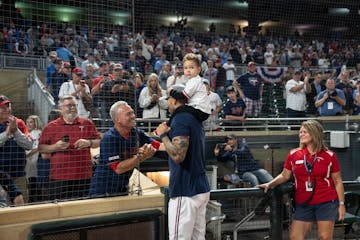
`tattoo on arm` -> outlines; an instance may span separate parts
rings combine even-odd
[[[180,163],[184,160],[187,153],[188,148],[189,144],[189,137],[187,136],[177,136],[172,139],[172,141],[171,142],[169,138],[163,138],[163,142],[165,146],[166,150],[169,155],[176,163]]]

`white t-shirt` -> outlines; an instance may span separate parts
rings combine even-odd
[[[296,81],[293,79],[288,80],[285,87],[286,91],[286,108],[289,108],[296,111],[305,111],[306,109],[306,101],[305,84],[304,87],[300,91],[294,92],[290,91],[290,89],[296,86],[303,84],[303,82],[301,81]]]
[[[39,154],[39,152],[37,152],[28,157],[27,155],[26,159],[26,163],[25,168],[26,178],[35,177],[37,177],[37,165]],[[39,140],[41,135],[41,130],[34,129],[29,133],[31,137],[33,140],[33,145],[32,149],[37,149],[38,147]],[[32,150],[27,150],[26,153],[27,154]]]
[[[189,79],[186,84],[183,93],[187,96],[188,100],[188,105],[200,110],[208,114],[211,114],[210,99],[207,92],[206,88],[200,76],[196,76],[196,77]]]
[[[59,98],[63,97],[65,95],[70,95],[76,91],[78,84],[75,84],[71,81],[67,81],[69,82],[64,82],[61,86],[58,94]],[[77,97],[76,98],[77,107],[78,115],[81,117],[88,118],[90,113],[85,108],[79,93]],[[86,87],[86,93],[90,94],[90,90],[87,84]]]

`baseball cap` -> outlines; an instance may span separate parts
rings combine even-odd
[[[232,57],[228,57],[227,60],[228,61],[232,61],[233,60]]]
[[[216,61],[216,63],[221,63],[221,59],[219,58],[217,58]]]
[[[183,66],[182,62],[179,62],[176,64],[176,68],[183,68]]]
[[[57,57],[57,52],[55,51],[50,51],[49,53],[49,57]]]
[[[76,74],[77,75],[81,76],[83,73],[82,69],[78,67],[77,67],[73,69],[72,73]]]
[[[65,68],[71,68],[71,64],[68,62],[63,62],[63,63],[62,67]]]
[[[203,80],[202,78],[202,82],[208,85],[210,85],[210,81],[208,79],[204,78]]]
[[[255,66],[258,65],[254,62],[252,61],[248,63],[247,66],[249,67],[255,65]]]
[[[11,103],[11,101],[4,95],[0,95],[0,106],[3,106],[9,103]]]
[[[294,74],[301,74],[302,72],[302,70],[300,69],[296,69],[294,72]]]
[[[122,64],[118,63],[114,65],[113,68],[114,69],[123,69],[123,68]]]
[[[169,97],[179,100],[182,99],[182,100],[186,100],[185,96],[182,93],[185,87],[184,85],[179,84],[177,85],[172,86],[172,89],[170,90],[168,98]]]
[[[230,139],[236,139],[236,136],[233,134],[229,134],[231,135],[227,135],[225,139],[225,141],[228,141]]]
[[[226,92],[235,92],[235,88],[234,87],[230,85],[230,87],[229,85],[226,89]]]

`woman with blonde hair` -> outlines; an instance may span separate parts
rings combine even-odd
[[[40,191],[37,186],[38,166],[37,168],[38,160],[39,156],[38,145],[42,130],[42,126],[40,118],[36,115],[30,115],[26,121],[26,126],[33,141],[33,148],[26,151],[26,160],[25,171],[27,180],[28,188],[28,194],[29,202],[35,202],[39,200],[40,195]]]
[[[143,118],[159,118],[161,119],[166,118],[167,106],[168,108],[166,97],[166,90],[162,89],[159,83],[159,79],[157,74],[153,73],[149,75],[147,82],[147,86],[143,88],[140,94],[139,99],[139,105],[143,110]]]
[[[291,240],[303,240],[315,221],[317,223],[318,235],[318,239],[323,240],[329,240],[333,239],[334,225],[336,220],[343,221],[345,216],[344,192],[339,163],[335,153],[328,148],[324,142],[324,130],[321,124],[315,120],[307,120],[302,123],[299,133],[299,140],[300,138],[299,148],[291,150],[286,159],[283,170],[278,176],[268,183],[258,185],[258,187],[263,188],[265,192],[271,187],[275,186],[287,181],[293,174],[295,183],[295,209],[289,235]]]

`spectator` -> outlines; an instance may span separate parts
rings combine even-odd
[[[69,62],[70,64],[70,62],[73,58],[73,56],[71,52],[65,47],[63,43],[61,43],[59,48],[56,50],[58,58],[59,58],[65,62]]]
[[[50,63],[47,67],[46,72],[46,84],[48,88],[51,84],[52,80],[52,74],[57,71],[55,67],[55,63],[57,59],[57,55],[56,51],[51,51],[49,54]]]
[[[338,77],[338,78],[340,81],[335,87],[338,89],[342,90],[344,93],[346,101],[346,103],[343,107],[343,114],[345,114],[352,115],[353,113],[354,106],[353,91],[353,86],[350,81],[349,76],[349,72],[343,69]]]
[[[142,118],[166,119],[167,106],[166,91],[160,87],[158,76],[153,72],[148,78],[147,82],[147,86],[141,92],[139,98],[139,106],[143,109],[143,113]]]
[[[263,80],[261,76],[257,72],[257,66],[255,62],[249,62],[247,66],[248,66],[248,72],[239,77],[233,84],[235,88],[239,93],[240,98],[244,100],[246,105],[246,117],[257,117],[261,114],[262,102],[263,84]],[[241,87],[240,89],[239,84]]]
[[[239,144],[236,135],[231,134],[226,137],[225,141],[226,145],[222,145],[216,144],[214,149],[214,153],[218,161],[223,162],[231,161],[234,162],[234,172],[238,174],[241,179],[245,181],[250,182],[252,187],[256,186],[260,183],[266,183],[272,180],[273,178],[269,172],[262,168],[258,164],[253,157],[247,144],[243,142],[244,143]]]
[[[55,120],[47,124],[42,133],[39,143],[39,152],[49,154],[51,154],[50,161],[50,199],[54,200],[57,199],[62,200],[72,198],[80,198],[88,195],[89,186],[92,175],[91,154],[89,149],[98,147],[101,137],[94,124],[90,120],[78,116],[75,97],[70,95],[64,95],[59,101],[59,108],[61,116]]]
[[[99,65],[96,63],[95,58],[93,53],[89,53],[88,55],[87,53],[87,59],[81,63],[81,68],[83,72],[83,77],[85,77],[87,72],[86,73],[87,67],[90,64],[96,72],[99,68]]]
[[[0,208],[5,207],[7,207],[13,204],[16,206],[19,206],[24,205],[25,201],[21,191],[14,183],[10,175],[0,170]]]
[[[27,199],[27,186],[25,174],[25,169],[26,157],[25,150],[30,150],[33,144],[30,138],[27,130],[24,121],[12,115],[11,101],[4,95],[0,95],[0,170],[10,175],[14,182],[21,190],[24,194],[25,202]]]
[[[171,70],[171,66],[170,62],[163,64],[158,76],[159,78],[159,82],[162,88],[166,90],[167,84],[167,80],[172,74]]]
[[[307,72],[305,76],[304,81],[300,81],[301,79],[302,73],[300,70],[296,70],[293,75],[293,78],[288,81],[287,82],[285,86],[286,92],[286,107],[287,115],[289,118],[298,117],[305,117],[306,107],[306,93],[309,93],[311,89],[309,82],[309,79],[310,73]]]
[[[246,106],[243,100],[242,99],[237,97],[237,93],[234,87],[232,86],[228,86],[226,90],[227,96],[228,99],[226,101],[223,108],[224,116],[227,121],[223,123],[223,126],[242,126],[246,116],[245,114],[246,110]],[[237,130],[239,129],[229,127],[224,130]]]
[[[28,45],[24,42],[24,39],[19,39],[15,44],[15,53],[19,54],[23,56],[24,56],[28,55],[29,51]]]
[[[125,70],[131,73],[132,74],[136,72],[140,72],[140,73],[144,74],[144,69],[142,67],[140,62],[136,60],[136,53],[134,51],[130,51],[129,56],[129,57],[126,61],[124,65]]]
[[[217,74],[218,70],[215,68],[214,67],[214,61],[211,59],[210,58],[207,62],[208,66],[207,70],[204,73],[204,78],[209,80],[210,85],[208,86],[214,91],[215,91],[217,86],[216,87],[217,78]]]
[[[354,110],[353,115],[360,115],[360,81],[357,81],[356,86],[355,84],[355,89],[353,93],[354,103]]]
[[[144,83],[144,76],[140,73],[136,73],[133,77],[132,81],[135,89],[136,99],[136,105],[139,105],[139,97],[142,90],[147,86],[146,83],[145,81]],[[140,106],[136,108],[136,114],[137,118],[142,118],[143,114],[143,110]]]
[[[233,62],[232,57],[228,57],[227,60],[222,66],[226,71],[226,81],[225,85],[226,87],[232,85],[235,80],[235,76],[236,68]]]
[[[341,115],[343,106],[345,106],[346,102],[345,96],[343,91],[335,88],[335,80],[330,78],[326,81],[326,90],[322,91],[317,97],[317,99],[315,103],[315,107],[317,107],[319,112],[320,116],[330,116]]]
[[[181,109],[186,104],[180,93],[184,92],[184,87],[178,86],[174,86],[170,94],[168,101],[169,110],[172,115],[170,124],[164,122],[157,127],[156,131],[159,135],[163,145],[169,156],[170,179],[169,190],[168,221],[169,239],[205,239],[206,222],[205,220],[206,206],[209,200],[210,194],[210,188],[205,169],[205,133],[202,124],[191,114]],[[186,62],[184,62],[185,71],[186,73]]]
[[[322,79],[322,75],[321,71],[317,71],[314,76],[314,80],[310,83],[311,90],[307,95],[307,105],[308,105],[307,109],[307,113],[312,116],[317,116],[318,114],[317,108],[315,106],[315,102],[319,93],[324,90],[326,89],[325,84],[325,83]]]
[[[158,75],[162,69],[162,66],[167,63],[169,62],[166,59],[166,54],[161,54],[160,59],[155,62],[154,70],[155,70]]]
[[[215,62],[215,69],[217,70],[216,83],[216,89],[213,90],[223,99],[225,95],[225,91],[226,75],[226,70],[222,67],[221,63],[221,59],[219,58],[217,58]]]
[[[75,97],[76,101],[77,111],[80,117],[87,118],[89,117],[89,109],[86,108],[86,104],[90,102],[91,103],[92,102],[92,98],[90,94],[90,90],[88,86],[82,78],[83,73],[81,69],[79,68],[74,68],[72,72],[72,80],[67,82],[64,82],[61,86],[59,92],[59,98],[61,98],[66,95],[70,95]]]
[[[106,112],[106,119],[110,119],[109,112],[112,105],[116,102],[120,100],[126,101],[134,110],[136,107],[135,103],[136,99],[134,86],[132,82],[128,78],[128,76],[123,73],[120,68],[121,65],[116,64],[115,69],[116,67],[115,75],[116,79],[110,79],[104,82],[102,89],[99,96],[100,100],[105,104],[104,108]]]
[[[151,143],[158,147],[160,143],[146,136],[142,130],[135,128],[136,124],[135,120],[136,116],[132,108],[125,101],[118,101],[111,106],[109,113],[114,124],[105,134],[100,144],[100,158],[94,174],[91,180],[91,184],[89,194],[92,197],[110,196],[123,194],[127,194],[129,181],[133,169],[139,165],[143,161],[151,157],[155,154],[156,149],[152,147]]]
[[[184,75],[183,63],[182,62],[178,62],[175,67],[175,69],[174,74],[167,78],[166,89],[168,89],[172,87],[173,85],[177,85],[182,84],[180,85],[185,85],[187,81],[187,79]]]
[[[59,58],[55,60],[54,66],[55,64],[55,71],[51,76],[51,81],[49,85],[50,86],[49,88],[54,99],[55,104],[57,104],[58,100],[58,96],[60,88],[63,83],[68,81],[68,80],[72,77],[68,75],[68,72],[71,71],[71,67],[69,63],[65,62],[65,63]]]
[[[210,101],[211,113],[208,119],[204,122],[204,126],[205,130],[215,130],[219,128],[219,124],[218,126],[219,120],[219,114],[222,108],[223,103],[219,95],[211,90],[210,86],[210,82],[209,80],[204,78],[202,81],[204,83],[208,93]]]
[[[27,181],[28,190],[29,202],[36,202],[40,200],[41,192],[38,186],[37,175],[38,177],[38,170],[37,168],[39,156],[38,145],[42,130],[42,127],[40,119],[37,115],[32,115],[27,118],[26,122],[26,126],[29,133],[33,141],[33,146],[31,150],[26,151],[26,161],[25,170]]]

